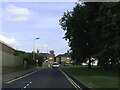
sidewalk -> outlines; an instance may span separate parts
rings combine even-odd
[[[31,72],[37,70],[41,68],[37,68],[35,67],[31,69],[27,69],[20,71],[8,74],[6,74],[2,75],[2,83],[4,83],[8,81],[16,78]]]

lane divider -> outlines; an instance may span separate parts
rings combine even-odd
[[[24,88],[20,90],[22,90],[26,88],[31,84],[33,83],[31,82],[29,82],[26,86],[22,87]]]
[[[18,80],[28,76],[39,71],[40,70],[35,70],[37,71],[34,71],[25,75],[22,76],[12,80],[6,82],[6,84],[8,84]]]
[[[70,82],[77,90],[82,90],[79,85],[76,84],[65,72],[60,69],[60,70],[64,75]]]

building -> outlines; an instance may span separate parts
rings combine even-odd
[[[47,53],[39,53],[40,56],[43,57],[44,61],[42,65],[43,69],[44,68],[52,67],[52,64],[55,60],[55,54]]]
[[[74,62],[72,61],[69,53],[64,53],[66,54],[60,54],[56,56],[56,61],[62,64],[70,64]]]
[[[43,53],[39,53],[39,55],[43,57],[44,61],[46,60],[54,62],[55,58],[55,54]]]

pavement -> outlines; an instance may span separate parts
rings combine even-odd
[[[7,74],[3,74],[2,77],[2,82],[4,83],[8,81],[21,76],[26,74],[35,70],[37,70],[37,68],[33,67],[35,68],[27,69],[26,69],[19,71]]]
[[[70,80],[67,79],[70,79],[66,77],[62,71],[58,68],[43,68],[45,69],[40,69],[36,71],[34,71],[34,72],[22,77],[20,77],[16,79],[10,81],[6,83],[3,83],[3,89],[1,90],[10,90],[8,89],[15,90],[22,90],[26,89],[29,90],[33,89],[33,90],[35,89],[40,90],[42,89],[55,90],[53,89],[57,90],[59,89],[76,90],[76,88]]]

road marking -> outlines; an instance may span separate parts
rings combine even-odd
[[[60,70],[64,75],[70,82],[77,90],[82,90],[79,85],[76,84],[67,74],[60,69]]]
[[[22,90],[26,88],[33,82],[30,82],[26,84],[23,88],[23,89],[20,90]]]
[[[23,87],[26,88],[28,86]]]
[[[29,84],[25,85],[28,86],[29,86]]]
[[[28,76],[34,73],[39,71],[40,70],[35,70],[37,71],[34,71],[23,76],[17,78],[9,81],[5,83],[8,84],[18,80]]]

